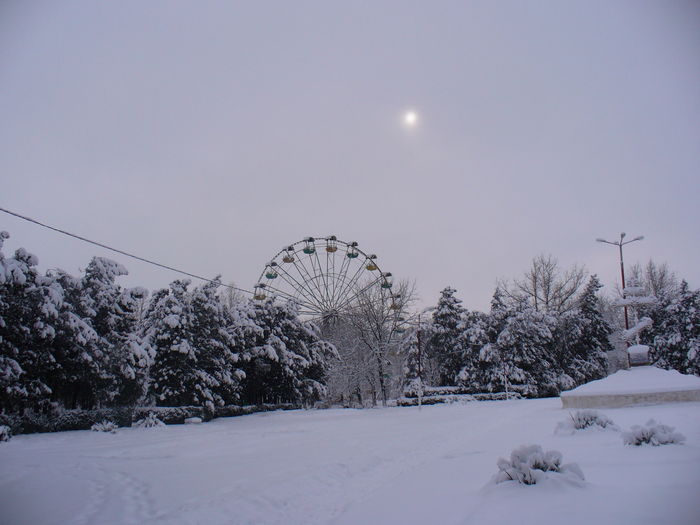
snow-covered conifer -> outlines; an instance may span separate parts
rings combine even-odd
[[[700,375],[700,290],[690,291],[687,281],[682,281],[679,292],[677,296],[667,295],[651,314],[653,323],[645,341],[652,346],[651,356],[656,366],[667,369],[674,369],[684,373]]]
[[[80,304],[82,312],[100,338],[99,345],[101,349],[103,376],[108,382],[100,392],[104,402],[119,405],[132,405],[144,397],[148,381],[148,369],[152,362],[153,352],[139,332],[139,302],[147,296],[147,291],[142,288],[123,289],[116,282],[117,277],[128,275],[126,268],[113,260],[95,256],[88,265],[80,282]]]
[[[245,368],[245,398],[249,403],[278,402],[308,403],[319,399],[326,393],[325,380],[327,360],[336,356],[334,347],[321,339],[320,335],[313,325],[301,321],[298,317],[298,307],[293,301],[280,305],[269,300],[255,305],[255,321],[262,329],[258,336],[257,345],[249,351],[249,356]]]
[[[555,357],[563,373],[559,380],[561,389],[569,389],[579,385],[605,376],[607,363],[606,353],[612,349],[609,340],[611,330],[602,315],[596,293],[602,286],[597,277],[593,275],[584,289],[575,308],[561,315],[556,322],[555,339]]]
[[[110,372],[107,363],[108,358],[99,336],[91,326],[84,311],[81,307],[81,289],[79,280],[58,269],[58,271],[50,272],[44,280],[45,295],[50,299],[57,313],[52,342],[52,354],[56,364],[55,371],[47,376],[47,383],[53,391],[52,399],[59,402],[66,408],[93,408],[106,398],[103,394],[110,383]]]
[[[460,348],[462,349],[461,368],[457,378],[459,385],[467,387],[476,392],[488,390],[487,368],[492,364],[481,359],[481,350],[489,341],[489,316],[480,312],[473,312],[465,311],[463,315]]]
[[[416,396],[422,396],[424,390],[423,375],[423,362],[424,357],[418,345],[418,338],[416,332],[410,334],[406,343],[406,360],[404,366],[404,386],[403,391],[405,395]]]
[[[559,392],[558,381],[560,372],[552,357],[554,318],[546,313],[536,311],[530,307],[515,312],[507,318],[506,322],[495,343],[500,355],[500,365],[508,383],[509,387],[523,395],[532,396],[553,394]]]
[[[149,343],[155,350],[154,362],[151,368],[151,392],[158,406],[170,406],[204,405],[209,401],[207,394],[202,395],[202,390],[208,388],[213,382],[210,378],[204,377],[198,366],[196,353],[191,343],[192,327],[192,314],[188,299],[187,287],[191,282],[187,280],[175,280],[168,288],[155,293],[149,306],[144,324],[145,334]]]
[[[461,304],[461,300],[455,297],[456,290],[450,287],[442,290],[436,309],[433,313],[430,328],[430,335],[427,342],[426,349],[428,354],[436,363],[441,385],[456,385],[457,377],[462,367],[463,350],[461,347],[462,339],[461,335],[463,330],[462,321],[462,314],[464,310]]]
[[[217,293],[218,281],[206,283],[194,289],[191,294],[190,305],[192,315],[191,344],[196,354],[198,367],[206,381],[202,382],[198,387],[203,398],[207,399],[205,405],[211,410],[215,406],[221,406],[234,403],[238,400],[241,380],[245,375],[239,365],[240,359],[239,349],[236,345],[235,335],[230,329],[231,320],[230,310],[225,307]]]
[[[39,259],[22,248],[18,249],[12,257],[6,258],[2,253],[2,244],[10,235],[0,231],[0,409],[13,413],[27,407],[36,407],[48,401],[52,391],[48,383],[51,377],[55,376],[58,366],[53,354],[53,344],[61,322],[64,305],[63,291],[54,280],[40,276],[36,268]]]

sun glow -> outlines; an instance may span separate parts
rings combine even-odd
[[[403,118],[403,122],[405,126],[410,127],[414,127],[417,125],[418,121],[418,116],[416,112],[412,110],[408,110],[404,115]]]

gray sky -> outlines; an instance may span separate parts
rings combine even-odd
[[[423,303],[433,303],[442,287],[452,284],[468,308],[487,309],[497,279],[518,276],[540,252],[556,256],[565,267],[580,262],[610,287],[618,281],[616,248],[593,242],[596,237],[616,238],[620,231],[647,237],[625,249],[626,262],[665,261],[696,288],[700,283],[700,3],[691,1],[335,2],[7,1],[0,6],[0,206],[167,264],[251,288],[267,260],[284,245],[308,235],[337,235],[379,255],[383,270],[416,281]],[[12,233],[5,252],[22,245],[39,256],[42,268],[59,267],[76,274],[96,254],[123,261],[132,273],[124,283],[154,288],[166,285],[178,275],[120,257],[1,214],[0,227]],[[419,113],[419,125],[411,130],[402,125],[401,114],[410,107]]]

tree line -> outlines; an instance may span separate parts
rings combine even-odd
[[[335,348],[322,340],[316,327],[300,320],[295,304],[226,300],[218,292],[218,281],[194,287],[186,280],[178,280],[150,295],[144,288],[122,288],[116,280],[128,272],[120,263],[101,257],[94,257],[79,278],[57,269],[42,274],[37,270],[38,258],[20,247],[12,256],[5,256],[1,245],[10,235],[0,232],[0,412],[18,413],[28,409],[48,411],[57,408],[89,408],[143,405],[174,406],[198,405],[213,411],[218,406],[232,404],[285,403],[307,404],[324,397],[326,368],[335,355]]]
[[[422,345],[415,331],[409,340],[405,370],[407,390],[416,390],[426,385],[459,386],[474,392],[494,392],[513,391],[529,397],[548,396],[606,376],[608,372],[608,356],[613,353],[617,335],[624,327],[621,308],[614,307],[614,297],[600,295],[601,284],[595,275],[587,277],[585,269],[577,266],[562,272],[553,256],[541,256],[534,259],[531,268],[519,279],[499,282],[492,300],[490,313],[464,309],[453,288],[444,288],[427,326],[421,327]],[[638,265],[632,266],[630,282],[644,289],[657,300],[630,314],[636,319],[645,316],[652,320],[651,327],[640,334],[640,343],[650,345],[653,364],[691,374],[700,374],[700,291],[692,291],[686,281],[679,281],[664,264],[658,265],[651,261],[643,268]]]
[[[401,282],[389,302],[378,287],[363,289],[354,308],[340,320],[318,327],[299,318],[294,302],[252,301],[221,292],[218,280],[197,286],[181,279],[151,294],[141,287],[125,288],[116,282],[128,272],[120,263],[95,256],[78,278],[60,270],[37,271],[38,258],[21,248],[6,257],[1,248],[8,234],[0,231],[0,413],[20,413],[28,409],[49,412],[58,408],[96,408],[130,406],[201,406],[212,412],[219,406],[270,403],[310,404],[323,398],[328,404],[359,405],[385,403],[404,389],[430,386],[457,386],[473,392],[515,392],[531,397],[552,395],[608,374],[608,358],[622,325],[622,310],[614,306],[612,298],[600,294],[600,281],[577,266],[563,272],[553,257],[538,256],[520,279],[498,283],[489,313],[465,310],[452,287],[444,288],[428,323],[421,323],[409,311],[415,296],[412,285]],[[676,278],[665,265],[649,263],[646,267],[632,266],[630,276],[657,299],[632,315],[650,317],[653,326],[640,334],[642,344],[650,344],[655,365],[700,375],[700,293]]]

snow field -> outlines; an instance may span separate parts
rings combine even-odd
[[[684,524],[700,522],[700,505],[697,488],[700,484],[700,402],[600,410],[624,430],[652,419],[674,427],[688,438],[684,445],[630,447],[624,445],[618,431],[592,428],[569,435],[553,434],[557,423],[570,417],[558,398],[371,410],[331,410],[276,412],[216,420],[206,424],[147,429],[120,429],[117,434],[85,431],[20,436],[0,445],[0,508],[3,524],[266,524],[495,524]],[[553,482],[530,486],[488,483],[497,470],[496,461],[524,443],[562,452],[564,463],[577,462],[587,479],[583,488]]]

